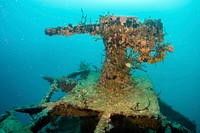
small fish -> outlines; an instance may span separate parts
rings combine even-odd
[[[102,39],[103,38],[95,38],[95,42]]]
[[[130,68],[131,67],[131,63],[125,63],[126,66]]]

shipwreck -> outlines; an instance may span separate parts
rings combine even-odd
[[[137,17],[127,16],[128,17],[108,15],[100,16],[99,22],[86,24],[86,16],[82,15],[81,22],[75,26],[71,24],[54,28],[45,28],[45,34],[49,36],[60,35],[67,36],[71,36],[75,34],[89,34],[92,36],[100,36],[104,43],[105,55],[105,60],[102,65],[101,70],[93,65],[93,69],[87,62],[81,62],[79,70],[70,74],[56,78],[48,76],[42,77],[49,82],[50,86],[48,91],[39,104],[13,108],[0,116],[0,130],[7,132],[17,132],[16,130],[23,132],[73,132],[88,133],[92,132],[99,133],[109,132],[113,133],[136,132],[140,133],[161,132],[165,133],[176,132],[185,133],[189,132],[196,133],[196,125],[187,118],[174,110],[168,105],[160,99],[154,89],[150,79],[142,76],[134,76],[134,71],[137,70],[145,71],[143,67],[144,64],[155,64],[164,60],[168,52],[173,52],[174,48],[168,43],[164,43],[164,36],[163,25],[160,18],[159,20],[149,18],[140,23]],[[21,124],[15,117],[15,112],[28,113],[33,119],[26,125]],[[56,101],[51,101],[51,96],[59,89],[67,93],[64,97]],[[14,125],[9,127],[9,122]]]

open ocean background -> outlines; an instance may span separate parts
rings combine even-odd
[[[132,0],[43,0],[0,0],[0,114],[14,106],[23,105],[35,104],[39,103],[49,87],[49,84],[40,77],[46,75],[58,77],[76,71],[81,60],[91,63],[101,68],[101,54],[104,53],[102,40],[95,42],[95,37],[87,35],[75,35],[67,38],[64,36],[55,36],[49,37],[44,34],[44,29],[48,27],[67,26],[69,22],[74,25],[80,22],[82,8],[87,16],[89,24],[89,17],[94,22],[99,19],[99,15],[104,15],[109,12],[116,15],[131,16],[137,16],[141,22],[146,18],[151,17],[156,19],[161,18],[167,33],[165,40],[171,42],[175,49],[174,53],[169,53],[163,63],[158,63],[155,65],[148,65],[146,69],[147,73],[140,72],[138,73],[150,76],[157,92],[161,92],[160,97],[177,111],[195,121],[197,125],[198,132],[200,132],[200,0],[138,0],[139,2]],[[26,116],[19,116],[22,118]],[[61,95],[57,95],[59,98]]]

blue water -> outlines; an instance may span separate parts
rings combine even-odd
[[[146,18],[150,17],[155,18],[161,18],[165,28],[168,34],[165,38],[166,41],[170,41],[175,48],[175,53],[169,53],[163,64],[159,63],[147,66],[148,74],[152,79],[156,91],[161,91],[160,97],[175,109],[196,122],[199,133],[200,131],[200,58],[200,6],[200,2],[197,0],[168,0],[142,0],[139,2],[133,2],[126,0],[121,1],[113,0],[106,2],[106,0],[93,1],[91,0],[45,0],[41,2],[41,0],[1,0],[0,3],[0,114],[16,105],[25,105],[39,103],[41,99],[49,87],[48,83],[41,78],[42,75],[48,75],[57,77],[75,71],[78,67],[79,61],[84,60],[97,66],[101,67],[101,55],[103,52],[103,44],[101,40],[96,42],[94,36],[84,35],[79,35],[71,36],[67,38],[63,36],[55,36],[49,37],[44,34],[44,29],[48,27],[65,26],[69,23],[76,24],[80,23],[81,11],[81,7],[86,15],[94,21],[98,20],[99,15],[104,15],[108,12],[113,13],[116,15],[137,16],[141,22]]]

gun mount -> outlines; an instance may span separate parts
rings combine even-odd
[[[165,52],[170,51],[168,52],[173,52],[173,47],[169,45],[169,43],[164,44],[163,42],[164,38],[163,27],[161,20],[147,19],[142,23],[138,21],[136,17],[123,17],[106,15],[100,17],[99,24],[80,24],[76,26],[72,26],[70,23],[67,27],[47,28],[45,31],[46,35],[52,36],[53,35],[63,35],[70,36],[74,34],[85,34],[87,33],[95,36],[100,35],[103,40],[104,45],[105,49],[106,58],[102,68],[101,75],[99,81],[101,88],[109,88],[110,84],[115,85],[114,89],[122,89],[127,87],[132,84],[132,79],[130,73],[131,69],[142,69],[142,63],[146,62],[150,64],[153,64],[157,62],[161,62],[166,56]]]

